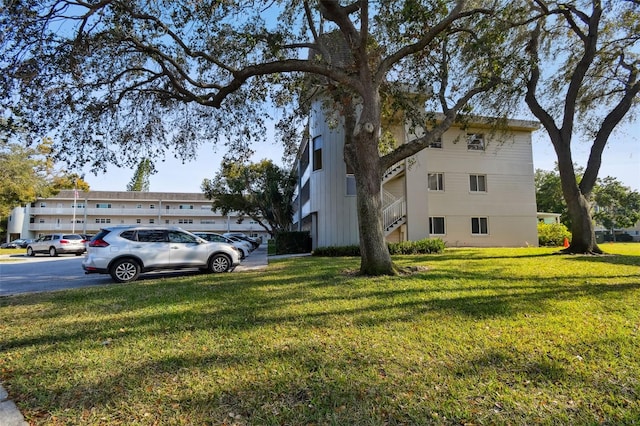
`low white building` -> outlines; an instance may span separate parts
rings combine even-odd
[[[132,192],[128,191],[80,191],[75,195],[73,190],[63,190],[53,197],[39,199],[29,205],[13,209],[8,221],[8,240],[19,238],[35,238],[41,235],[57,232],[95,234],[103,227],[118,225],[167,225],[178,226],[188,231],[233,232],[242,232],[253,237],[269,238],[267,232],[255,221],[247,217],[241,221],[237,214],[223,215],[219,212],[212,211],[211,202],[201,193]]]
[[[489,126],[481,124],[469,124],[464,128],[455,126],[449,129],[438,142],[394,166],[386,172],[381,187],[384,209],[383,215],[387,241],[393,242],[435,237],[441,238],[450,246],[538,246],[537,219],[531,133],[539,127],[537,122],[509,120],[507,130],[495,133]],[[344,130],[342,126],[329,123],[322,111],[321,103],[317,101],[309,119],[309,138],[301,147],[298,160],[299,184],[295,206],[294,223],[299,230],[308,230],[311,234],[314,247],[353,245],[359,242],[355,181],[348,171],[343,158]],[[417,137],[401,124],[390,128],[398,143],[405,143]]]

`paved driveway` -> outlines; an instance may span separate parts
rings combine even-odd
[[[29,257],[25,255],[3,255],[0,264],[0,296],[24,293],[50,291],[89,286],[114,284],[109,275],[93,274],[85,275],[81,265],[83,256],[63,255],[56,257],[51,257],[39,255],[34,257]],[[250,254],[233,273],[245,271],[265,269],[267,265],[267,254],[266,245],[263,245]],[[165,277],[183,275],[191,273],[199,273],[199,271],[182,270],[184,271],[158,272],[143,275],[141,279],[161,276]]]

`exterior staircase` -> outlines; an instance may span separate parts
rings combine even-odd
[[[405,170],[405,161],[403,160],[397,163],[396,163],[388,169],[387,169],[383,175],[382,181],[382,185],[403,173]]]
[[[407,221],[406,214],[406,202],[404,197],[397,198],[388,192],[383,190],[382,194],[383,208],[383,225],[385,232],[385,236],[387,236]]]

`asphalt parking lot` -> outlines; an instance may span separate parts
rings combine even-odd
[[[41,256],[29,257],[23,254],[15,254],[13,255],[1,255],[0,268],[0,296],[6,296],[27,293],[53,291],[73,288],[114,284],[110,276],[95,274],[86,275],[81,266],[83,256],[63,255],[57,257]],[[245,271],[264,269],[267,265],[267,245],[262,245],[253,252],[235,269],[233,273]],[[196,270],[183,270],[181,271],[160,271],[142,275],[140,279],[175,276],[201,273]]]

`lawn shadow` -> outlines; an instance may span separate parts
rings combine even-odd
[[[567,259],[574,261],[585,262],[589,262],[606,263],[614,265],[621,265],[636,266],[640,267],[640,256],[627,255],[609,254],[605,254],[601,255],[565,255]],[[637,273],[640,275],[640,268]]]

